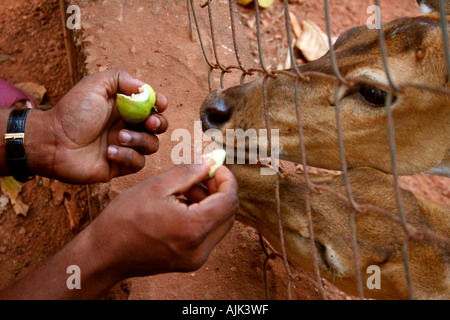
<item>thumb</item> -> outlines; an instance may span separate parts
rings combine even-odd
[[[122,93],[127,95],[131,95],[133,93],[138,93],[139,89],[145,83],[133,77],[127,72],[121,68],[113,68],[90,76],[90,80],[94,83],[102,83],[102,86],[106,89],[108,96],[113,96],[118,93]]]
[[[161,190],[165,196],[174,195],[180,195],[185,193],[189,190],[194,186],[202,182],[206,177],[208,173],[210,166],[207,164],[194,164],[190,165],[183,165],[177,166],[159,176],[159,179],[163,181]]]

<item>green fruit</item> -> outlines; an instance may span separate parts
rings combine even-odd
[[[213,178],[215,175],[216,170],[221,166],[222,166],[226,158],[226,154],[225,150],[219,149],[217,149],[208,154],[203,156],[203,158],[204,162],[210,165],[210,170],[209,170],[207,178]]]
[[[146,84],[139,88],[139,93],[129,96],[119,93],[116,100],[119,112],[123,120],[128,123],[135,124],[140,123],[145,121],[151,113],[154,108],[157,113],[158,111],[155,106],[156,100],[156,95],[152,87]]]

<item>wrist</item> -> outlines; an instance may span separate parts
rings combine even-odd
[[[98,243],[98,238],[89,226],[78,235],[60,251],[33,271],[29,273],[7,288],[0,292],[0,299],[37,299],[42,300],[55,299],[93,299],[101,297],[104,294],[116,283],[121,280],[113,276],[112,266],[108,265],[104,259],[105,253],[102,247],[102,242]],[[69,289],[67,285],[68,278],[71,276],[67,271],[69,266],[75,266],[79,268],[79,276],[78,280],[81,287],[80,289]]]
[[[29,171],[34,174],[47,177],[53,177],[53,167],[56,149],[56,142],[53,119],[52,117],[51,110],[47,111],[42,111],[38,109],[32,109],[29,113],[25,125],[25,136],[24,147]]]

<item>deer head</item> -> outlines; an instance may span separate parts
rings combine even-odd
[[[364,297],[380,299],[408,299],[408,288],[402,250],[406,235],[399,222],[374,210],[355,215],[355,225],[357,244],[357,254],[364,293]],[[326,192],[310,194],[310,203],[312,222],[317,259],[322,276],[349,294],[358,295],[354,254],[352,245],[351,216],[355,211],[350,205]],[[282,252],[275,192],[275,183],[278,176],[261,176],[257,165],[231,165],[230,167],[238,179],[239,187],[240,210],[237,218],[243,222],[256,228],[271,244],[277,252]],[[287,258],[293,264],[307,270],[313,271],[313,259],[310,234],[306,206],[308,187],[298,179],[286,175],[279,184],[280,215]],[[450,253],[448,244],[427,240],[409,240],[408,263],[411,275],[414,297],[420,299],[450,299],[450,270],[449,259]],[[349,171],[349,178],[355,201],[360,204],[369,204],[385,210],[399,220],[399,215],[392,178],[387,174],[373,168],[357,168]],[[431,202],[405,191],[402,195],[405,215],[408,224],[421,231],[430,230],[448,239],[450,235],[450,207]],[[346,193],[345,179],[341,176],[311,177],[312,182],[323,187],[327,187],[342,194]],[[367,279],[371,274],[366,271],[373,265],[379,266],[381,275],[380,282],[381,288],[370,290],[366,285]]]
[[[346,159],[349,167],[373,167],[388,173],[392,172],[387,121],[386,101],[389,84],[381,57],[377,30],[373,30],[361,25],[348,31],[337,40],[334,46],[339,71],[344,78],[359,79],[337,87],[337,82],[331,77],[321,77],[316,74],[334,75],[329,53],[316,61],[300,66],[300,73],[309,75],[310,81],[301,81],[284,74],[265,80],[261,78],[247,84],[210,93],[201,108],[201,117],[204,130],[215,128],[225,133],[226,129],[266,129],[265,109],[263,90],[266,94],[270,128],[279,129],[280,141],[280,159],[301,162],[301,155],[295,96],[296,85],[298,89],[298,103],[302,118],[307,165],[329,169],[341,169],[336,118],[336,104],[339,104]],[[449,89],[449,77],[446,64],[439,18],[436,14],[399,19],[384,25],[389,70],[395,83],[403,86],[403,91],[393,92],[391,107],[393,118],[399,175],[407,175],[425,172],[433,169],[432,173],[450,176],[450,95],[445,90]],[[427,90],[423,85],[444,90]],[[420,86],[407,86],[413,83]]]

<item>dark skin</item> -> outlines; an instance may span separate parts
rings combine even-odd
[[[167,107],[167,98],[158,93],[156,105],[160,113],[151,115],[142,126],[142,131],[132,131],[126,129],[126,125],[121,119],[115,103],[115,96],[117,92],[127,94],[136,93],[144,83],[132,77],[121,69],[112,69],[101,73],[91,75],[83,79],[52,109],[45,112],[33,109],[28,116],[25,129],[26,133],[25,145],[30,171],[36,174],[72,183],[85,184],[108,181],[112,178],[136,172],[143,168],[145,161],[144,156],[157,152],[159,143],[156,134],[164,133],[168,127],[168,120],[161,114]],[[0,174],[5,175],[10,174],[9,169],[5,162],[4,147],[5,142],[1,138],[0,147]],[[0,109],[0,126],[3,126],[2,132],[6,132],[6,125],[10,109]],[[125,139],[128,133],[129,139]]]
[[[98,217],[59,252],[38,268],[0,292],[0,299],[90,299],[99,298],[118,282],[130,277],[153,275],[161,273],[194,271],[203,265],[212,249],[231,229],[238,206],[237,187],[236,179],[227,168],[222,167],[217,170],[215,178],[206,181],[206,189],[199,185],[208,174],[209,165],[180,165],[165,173],[149,179],[116,197]],[[145,160],[144,156],[156,152],[159,144],[156,134],[163,133],[168,127],[167,119],[161,114],[149,116],[141,131],[126,130],[114,103],[114,97],[117,92],[128,94],[137,92],[142,83],[118,68],[85,78],[64,97],[48,114],[37,110],[30,112],[26,127],[26,150],[32,172],[41,175],[73,183],[91,183],[103,181],[138,171],[144,166]],[[81,289],[69,290],[66,284],[68,278],[67,267],[77,265],[81,271]],[[161,113],[167,108],[167,99],[161,95],[157,95],[157,107]],[[4,160],[4,145],[0,149],[0,162]],[[129,133],[128,139],[123,139],[122,133]],[[9,174],[8,169],[1,169],[3,174]],[[3,109],[0,118],[3,122]]]

